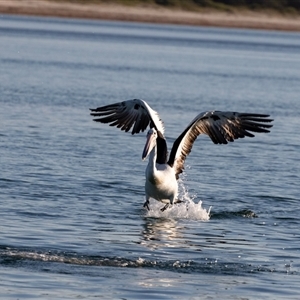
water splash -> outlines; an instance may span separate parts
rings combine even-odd
[[[162,212],[161,209],[164,205],[162,203],[152,199],[150,199],[150,211],[147,210],[146,217],[163,218],[182,219],[189,219],[194,220],[207,221],[210,219],[210,215],[211,207],[207,209],[203,208],[201,199],[198,203],[194,202],[195,196],[191,196],[181,180],[179,180],[179,197],[183,202],[176,204]]]

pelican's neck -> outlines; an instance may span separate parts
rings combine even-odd
[[[156,170],[156,164],[157,152],[157,148],[155,145],[151,151],[149,155],[149,161],[148,165],[151,169],[153,172],[153,174]]]

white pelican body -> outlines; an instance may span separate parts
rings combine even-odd
[[[145,159],[150,151],[149,160],[145,173],[146,180],[145,185],[146,203],[143,205],[149,209],[149,199],[152,198],[162,202],[166,204],[166,205],[163,209],[167,208],[169,204],[174,204],[178,193],[178,184],[176,179],[176,175],[174,169],[167,164],[162,164],[156,163],[157,154],[156,153],[157,149],[156,144],[156,131],[153,129],[148,132],[148,136],[143,155],[143,160]],[[149,142],[152,143],[149,139],[153,140],[153,149],[149,148],[148,153],[146,151]]]
[[[177,202],[176,199],[178,192],[178,186],[174,170],[170,166],[155,164],[157,165],[153,168],[150,162],[146,169],[146,178],[145,185],[146,201],[145,206],[147,206],[150,198],[152,198],[162,202],[166,204],[172,204]]]
[[[149,210],[149,199],[152,198],[165,204],[161,211],[165,210],[168,206],[182,201],[177,198],[178,190],[178,185],[177,181],[184,168],[184,164],[186,157],[191,151],[194,142],[199,134],[207,134],[215,144],[226,144],[235,140],[235,139],[255,136],[249,131],[268,133],[272,125],[266,123],[272,122],[273,120],[266,118],[270,115],[261,114],[228,112],[214,111],[199,113],[179,136],[174,143],[169,156],[168,155],[166,141],[164,135],[164,126],[157,112],[152,109],[144,100],[137,99],[133,99],[93,109],[91,115],[97,117],[94,121],[105,123],[110,123],[111,126],[116,126],[127,132],[132,128],[131,134],[138,133],[145,130],[149,125],[150,129],[147,135],[147,139],[141,159],[145,160],[149,155],[149,161],[146,171],[145,191],[146,197],[145,207]]]

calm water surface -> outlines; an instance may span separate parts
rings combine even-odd
[[[300,35],[295,33],[151,25],[128,23],[0,16],[0,206],[0,299],[276,299],[300,299],[300,217],[299,194],[300,138],[299,134],[300,88]],[[275,120],[271,133],[217,147],[205,136],[199,137],[186,163],[186,170],[180,183],[180,195],[189,202],[188,211],[185,205],[161,213],[159,203],[151,202],[151,212],[147,213],[142,207],[144,200],[144,171],[147,163],[140,161],[146,134],[132,136],[105,125],[93,123],[88,108],[126,100],[133,98],[144,98],[158,111],[165,123],[168,147],[197,113],[211,109],[269,113]]]

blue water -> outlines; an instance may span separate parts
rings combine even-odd
[[[300,33],[294,33],[143,24],[26,17],[0,16],[0,295],[2,299],[300,299],[300,207],[299,203],[300,143],[299,129],[300,93]],[[91,108],[132,98],[144,98],[164,119],[169,146],[191,120],[200,112],[214,109],[246,112],[269,113],[275,121],[271,133],[237,141],[228,145],[214,145],[205,135],[198,138],[186,163],[186,170],[180,182],[180,196],[189,202],[189,210],[180,205],[161,214],[159,203],[151,202],[152,212],[144,210],[144,171],[147,163],[140,161],[146,134],[132,136],[103,124],[94,123],[88,113]]]

